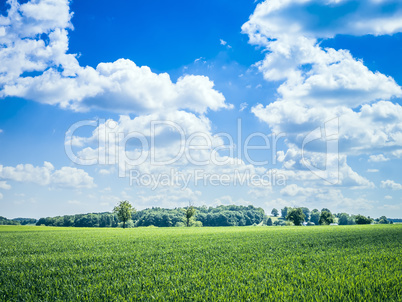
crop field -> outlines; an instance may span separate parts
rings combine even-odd
[[[402,225],[367,225],[363,226],[307,227],[251,227],[209,228],[141,228],[127,229],[63,228],[8,226],[0,227],[0,301],[206,301],[402,301]]]

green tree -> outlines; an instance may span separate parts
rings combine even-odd
[[[270,217],[267,222],[267,226],[272,226],[273,225],[272,220]]]
[[[346,213],[343,213],[339,214],[338,224],[341,225],[347,225],[349,220],[349,215]]]
[[[284,207],[286,208],[281,209],[281,216],[286,219],[288,211],[292,208],[288,207]]]
[[[390,223],[387,218],[386,216],[381,216],[379,219],[379,223],[382,224],[389,224]]]
[[[301,208],[305,216],[305,219],[303,219],[307,222],[309,220],[310,216],[310,211],[307,207],[303,207]]]
[[[115,212],[116,213],[119,220],[123,222],[123,228],[125,228],[126,224],[126,223],[130,218],[131,220],[132,213],[136,211],[128,201],[120,201],[119,205],[115,207],[114,206],[113,212]]]
[[[196,211],[194,207],[193,206],[189,206],[185,209],[185,214],[187,228],[188,227],[190,226],[190,220],[194,215]]]
[[[279,211],[275,208],[273,208],[271,212],[271,214],[275,217],[277,217],[279,215]]]
[[[355,219],[356,224],[370,224],[372,221],[372,219],[359,214],[359,215],[356,216]]]
[[[334,221],[333,217],[331,213],[327,211],[322,211],[319,220],[319,224],[322,225],[329,225],[329,224],[334,222]]]
[[[287,220],[293,222],[295,226],[300,226],[302,222],[303,222],[305,218],[305,214],[303,212],[302,208],[293,208],[288,211],[286,218]]]
[[[319,223],[320,213],[318,209],[313,209],[311,212],[310,217],[310,221],[314,223],[316,225],[320,224]]]

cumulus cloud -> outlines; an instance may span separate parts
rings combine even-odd
[[[288,142],[300,145],[306,134],[331,119],[339,117],[339,140],[340,150],[348,154],[368,153],[377,150],[391,151],[402,145],[402,106],[391,102],[393,98],[402,96],[402,89],[392,78],[381,73],[369,70],[361,60],[354,58],[348,50],[320,47],[320,39],[331,38],[339,34],[360,35],[376,35],[393,34],[402,30],[402,4],[397,0],[383,1],[347,1],[289,0],[285,1],[268,0],[258,5],[248,22],[243,25],[242,30],[250,37],[250,43],[264,47],[267,51],[265,58],[256,64],[267,81],[282,81],[277,91],[279,97],[268,105],[258,104],[250,110],[262,121],[266,122],[275,132],[288,132]]]
[[[95,187],[92,177],[87,174],[84,170],[70,167],[63,167],[57,171],[50,162],[45,162],[42,167],[29,164],[21,164],[14,167],[0,165],[0,179],[3,179],[27,183],[33,183],[44,186],[48,185],[61,188],[91,188]],[[3,188],[5,183],[3,182]]]
[[[94,164],[98,163],[116,168],[120,177],[129,177],[133,185],[141,186],[155,190],[170,187],[179,190],[184,189],[191,185],[218,186],[229,186],[235,183],[250,187],[254,192],[259,193],[263,191],[272,190],[269,180],[269,175],[265,176],[267,169],[263,167],[255,167],[234,156],[233,143],[224,136],[212,132],[210,120],[204,116],[198,116],[192,113],[184,111],[169,111],[171,112],[157,113],[131,118],[127,116],[122,116],[116,121],[111,119],[103,121],[96,126],[90,136],[86,137],[77,136],[67,137],[66,146],[72,145],[79,164]]]
[[[391,34],[402,31],[402,6],[401,2],[397,0],[379,1],[368,1],[364,0],[354,1],[347,1],[331,0],[327,1],[315,0],[268,0],[258,4],[254,12],[247,23],[243,25],[243,31],[250,33],[252,42],[257,43],[269,43],[268,38],[280,38],[284,36],[302,36],[317,38],[331,38],[338,34],[362,36],[367,34],[378,35]]]
[[[152,72],[149,67],[145,66],[140,67],[130,60],[122,59],[109,63],[100,63],[96,68],[80,66],[76,55],[68,53],[68,30],[73,28],[70,21],[72,14],[69,10],[69,0],[48,0],[32,1],[20,5],[15,1],[10,0],[7,16],[0,16],[0,59],[2,63],[0,67],[0,97],[15,96],[33,100],[42,103],[54,105],[78,111],[85,111],[93,108],[97,108],[126,113],[147,113],[165,110],[185,109],[199,113],[204,113],[208,110],[218,110],[222,108],[232,108],[231,104],[226,104],[224,96],[214,88],[214,83],[206,76],[185,75],[179,78],[176,83],[172,82],[169,75],[165,73],[157,74]]]
[[[396,183],[395,181],[391,180],[387,180],[385,181],[381,181],[381,187],[383,188],[395,190],[402,190],[402,184]]]
[[[371,181],[355,172],[349,165],[347,161],[347,156],[343,154],[335,154],[318,152],[302,151],[295,147],[291,147],[281,157],[283,168],[277,170],[277,174],[284,175],[290,181],[298,181],[309,182],[309,186],[328,185],[333,185],[352,188],[374,188],[375,186]],[[299,193],[298,188],[293,185],[285,189],[282,193],[288,196],[294,196],[291,192]]]

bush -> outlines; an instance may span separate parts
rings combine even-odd
[[[202,227],[203,225],[201,221],[196,221],[190,226],[193,227]]]
[[[184,222],[177,222],[175,225],[175,227],[185,227],[185,226]]]

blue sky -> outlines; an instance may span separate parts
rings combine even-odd
[[[382,215],[395,218],[402,216],[402,179],[399,173],[402,161],[402,60],[402,5],[397,0],[369,1],[279,1],[173,1],[94,1],[34,0],[0,2],[0,215],[8,217],[38,217],[93,212],[110,211],[119,200],[127,199],[138,209],[155,206],[172,207],[189,205],[252,204],[270,212],[273,207],[300,206],[378,217]]]

